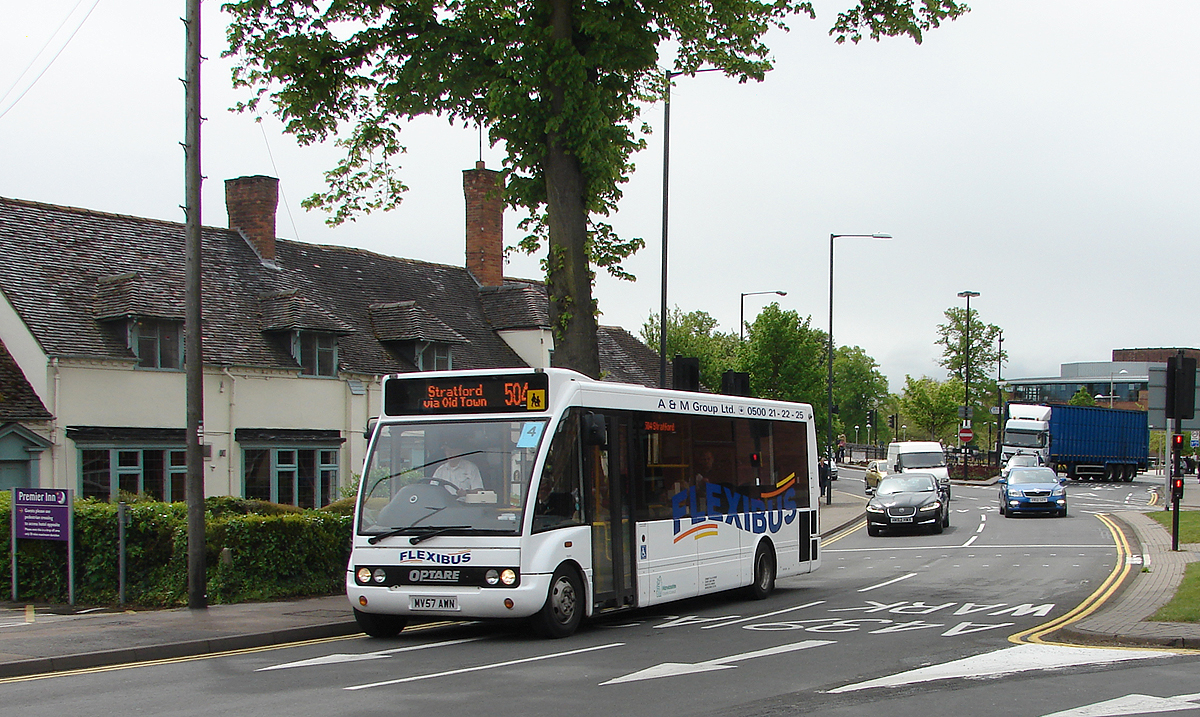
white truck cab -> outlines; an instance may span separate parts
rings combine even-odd
[[[1052,409],[1048,406],[1021,404],[1008,404],[1009,417],[1005,424],[1001,453],[1001,460],[1005,465],[1013,455],[1026,454],[1037,456],[1043,466],[1049,461],[1049,423]]]
[[[940,484],[948,486],[950,481],[944,448],[938,441],[905,441],[889,443],[886,468],[889,474],[911,471],[934,474]]]

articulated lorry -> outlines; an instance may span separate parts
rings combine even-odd
[[[1063,405],[1048,406],[1023,404],[1009,404],[1001,452],[1002,461],[1006,462],[1014,454],[1028,454],[1038,456],[1042,463],[1073,480],[1101,480],[1130,482],[1139,471],[1145,470],[1148,464],[1148,415],[1145,411]]]

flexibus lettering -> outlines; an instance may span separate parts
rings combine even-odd
[[[775,490],[765,493],[759,498],[752,498],[718,484],[707,483],[699,493],[696,487],[689,487],[673,495],[671,500],[674,523],[673,531],[676,536],[693,526],[710,521],[721,522],[755,534],[776,533],[786,524],[790,525],[796,519],[797,511],[795,480],[792,474]],[[717,534],[714,530],[694,533],[696,538]]]
[[[469,551],[453,553],[441,553],[418,549],[400,550],[398,559],[400,563],[425,562],[447,565],[457,565],[469,563],[472,557]]]

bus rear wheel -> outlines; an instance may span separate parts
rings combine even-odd
[[[407,619],[403,616],[382,614],[366,613],[354,608],[354,616],[358,625],[366,635],[375,638],[389,638],[397,636],[407,624]]]
[[[584,592],[576,570],[564,565],[558,567],[552,577],[545,604],[541,610],[532,617],[531,624],[535,632],[544,637],[556,639],[569,636],[575,632],[582,620],[584,610],[582,603]]]
[[[776,565],[774,553],[767,542],[763,541],[757,548],[753,564],[753,581],[750,587],[750,594],[755,599],[765,599],[774,591],[776,577]]]

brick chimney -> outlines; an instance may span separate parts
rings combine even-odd
[[[278,178],[257,175],[225,180],[228,228],[240,231],[264,261],[275,261],[276,224],[276,212],[278,201]]]
[[[500,172],[486,169],[484,161],[477,161],[475,170],[463,170],[463,180],[466,208],[466,268],[482,286],[500,286],[503,282],[503,204],[502,195],[503,185]]]

